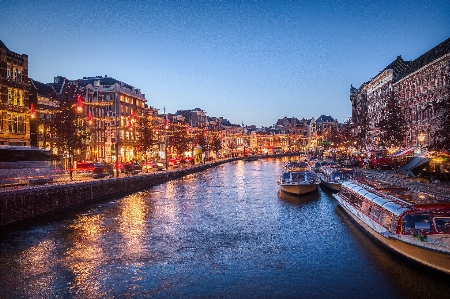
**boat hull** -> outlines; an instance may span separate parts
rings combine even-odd
[[[337,191],[336,192],[340,191],[341,187],[341,183],[328,182],[328,181],[321,179],[321,185],[333,191]]]
[[[359,225],[368,233],[382,244],[392,250],[410,259],[434,269],[450,274],[450,253],[431,249],[426,247],[418,240],[411,236],[397,235],[391,235],[385,234],[385,229],[380,225],[372,220],[356,209],[337,194],[334,194],[334,196],[346,213]]]
[[[297,195],[305,194],[313,192],[318,190],[318,184],[281,184],[280,187],[282,191],[292,194]]]

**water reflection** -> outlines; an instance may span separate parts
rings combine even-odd
[[[146,226],[147,215],[151,208],[144,200],[144,196],[148,193],[140,192],[132,195],[128,196],[119,202],[119,213],[117,219],[117,230],[121,235],[123,244],[122,253],[123,257],[132,256],[137,256],[143,253],[146,249],[144,236],[145,236],[147,227]]]
[[[63,261],[64,263],[63,267],[70,271],[73,278],[69,287],[69,292],[76,297],[102,298],[106,294],[101,291],[102,284],[98,279],[98,275],[96,272],[105,258],[104,250],[101,238],[104,232],[104,228],[102,224],[102,215],[93,213],[79,215],[69,227],[70,231],[68,235],[68,246],[64,255]]]
[[[319,199],[321,197],[320,196],[319,192],[314,192],[306,194],[296,196],[285,192],[281,190],[279,190],[277,194],[278,198],[293,205],[304,205]]]
[[[277,180],[282,170],[283,160],[262,159],[251,163],[239,162],[228,164],[91,207],[75,214],[63,221],[53,221],[31,229],[7,234],[0,241],[0,298],[262,298],[415,298],[428,295],[443,298],[450,290],[447,276],[434,276],[418,270],[376,246],[336,209],[337,203],[328,193],[321,190],[304,196],[294,196],[279,192]]]

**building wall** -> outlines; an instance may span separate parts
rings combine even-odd
[[[399,95],[399,101],[405,116],[407,124],[407,132],[405,143],[406,146],[420,146],[419,142],[417,137],[421,134],[426,135],[423,144],[425,146],[430,145],[435,125],[435,112],[433,108],[433,103],[437,100],[442,99],[446,96],[449,96],[448,92],[447,79],[450,75],[450,52],[398,81],[394,86]]]
[[[18,54],[11,51],[0,41],[0,145],[30,145],[29,110],[29,99],[28,62],[28,56],[25,54]]]
[[[400,56],[379,74],[369,81],[361,85],[358,89],[351,87],[350,100],[352,104],[352,118],[354,123],[360,125],[364,123],[365,118],[368,122],[368,147],[376,147],[376,142],[379,137],[379,127],[378,122],[387,99],[390,95],[396,95],[406,122],[406,137],[402,144],[406,147],[412,147],[420,145],[417,137],[421,134],[425,134],[424,146],[429,145],[436,125],[433,102],[448,95],[448,89],[445,85],[447,79],[450,75],[450,38],[413,61],[403,61]]]

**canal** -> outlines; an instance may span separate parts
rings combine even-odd
[[[0,298],[385,298],[447,298],[450,293],[450,277],[410,262],[380,247],[358,229],[337,205],[331,194],[323,190],[307,196],[295,197],[279,194],[277,182],[283,163],[283,159],[263,159],[251,162],[240,161],[223,165],[120,198],[116,198],[13,230],[3,231],[0,235]]]

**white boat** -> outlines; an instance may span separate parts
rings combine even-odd
[[[362,173],[350,168],[337,167],[333,165],[321,167],[320,171],[318,172],[318,176],[321,182],[320,184],[325,187],[333,191],[339,191],[343,182],[362,176]]]
[[[450,274],[450,203],[442,203],[435,197],[422,193],[414,193],[405,188],[397,187],[370,181],[354,181],[342,182],[340,193],[333,194],[343,209],[368,233],[387,247],[408,258],[437,270]]]
[[[290,194],[299,195],[306,194],[312,192],[317,191],[320,181],[317,176],[315,172],[312,171],[306,162],[289,162],[285,164],[284,170],[279,179],[278,183],[282,191],[286,192]]]

